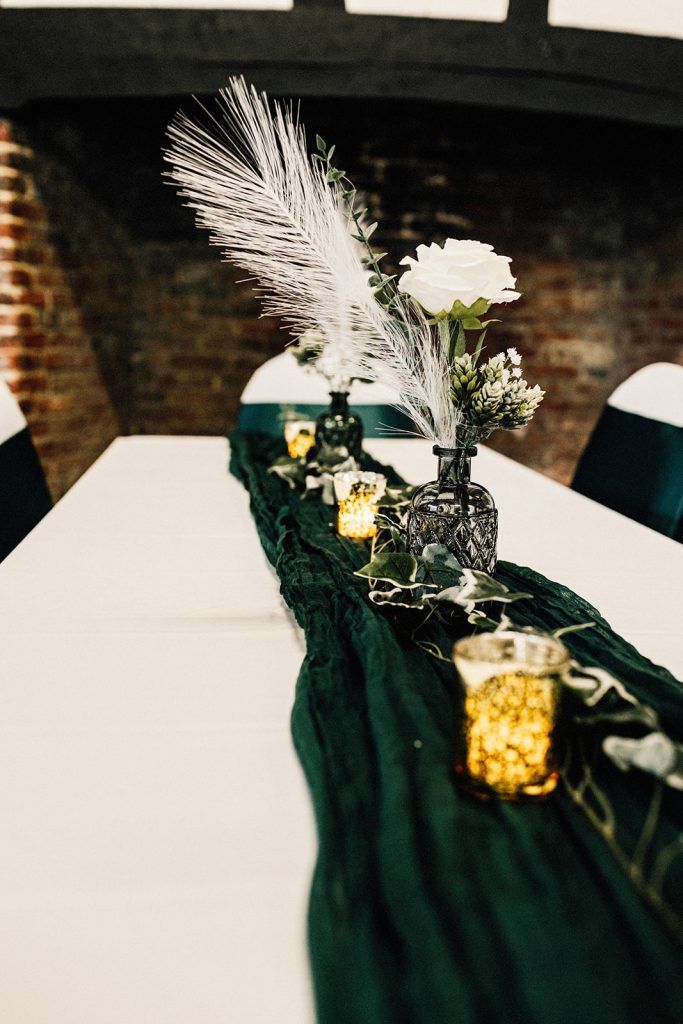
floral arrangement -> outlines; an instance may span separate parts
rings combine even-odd
[[[307,331],[288,345],[288,350],[294,357],[300,366],[311,369],[324,378],[331,392],[349,392],[353,383],[358,380],[368,381],[367,379],[349,375],[349,369],[345,362],[339,358],[339,354],[333,344],[327,344],[323,334]]]
[[[396,403],[412,420],[418,433],[445,448],[486,436],[499,427],[514,429],[529,422],[544,395],[539,387],[529,387],[521,374],[520,359],[514,349],[481,361],[490,320],[482,319],[493,305],[518,300],[507,257],[496,254],[491,246],[477,241],[448,239],[444,244],[418,245],[416,257],[407,256],[400,262],[408,268],[399,279],[382,271],[381,262],[387,253],[378,253],[370,242],[378,224],[368,223],[355,186],[334,161],[335,148],[316,135],[316,152],[309,156],[304,132],[290,109],[273,103],[236,77],[219,95],[216,111],[204,123],[179,114],[168,130],[172,143],[165,157],[172,166],[169,177],[196,212],[198,225],[210,229],[212,242],[221,246],[226,257],[252,274],[267,312],[282,317],[294,332],[296,357],[315,366],[335,389],[345,390],[354,378],[381,382],[395,395]]]

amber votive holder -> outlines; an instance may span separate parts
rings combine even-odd
[[[523,632],[502,631],[465,637],[454,644],[453,659],[462,687],[461,721],[458,732],[455,769],[462,787],[482,799],[497,796],[502,799],[522,801],[543,799],[553,791],[559,779],[559,762],[557,750],[557,731],[563,675],[569,667],[569,655],[563,644],[553,637]]]
[[[315,442],[315,433],[316,425],[314,420],[290,420],[285,422],[284,429],[284,435],[287,446],[289,456],[293,458],[303,458],[313,446]]]
[[[355,539],[371,539],[377,532],[375,517],[378,510],[378,503],[386,490],[386,479],[382,474],[366,471],[344,471],[334,474],[334,488],[337,501],[337,532],[339,536]]]

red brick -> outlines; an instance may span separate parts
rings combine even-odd
[[[23,224],[15,223],[8,223],[0,222],[0,238],[8,238],[15,239],[19,241],[27,241],[30,237],[30,229]]]
[[[0,214],[7,214],[20,220],[29,221],[35,221],[44,216],[44,211],[36,204],[24,201],[18,198],[11,198],[7,199],[0,199]]]
[[[11,284],[30,287],[32,282],[32,277],[33,275],[24,269],[11,269],[1,275]]]
[[[36,375],[32,376],[28,374],[23,374],[17,387],[17,391],[19,395],[25,394],[32,394],[38,392],[45,391],[48,386],[48,378],[44,375]]]
[[[0,305],[0,325],[19,327],[33,327],[35,322],[35,318],[33,313],[16,311],[11,308],[6,307],[3,309]]]

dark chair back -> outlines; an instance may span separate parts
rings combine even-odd
[[[0,561],[6,557],[47,513],[53,505],[38,457],[34,447],[26,421],[6,383],[0,379]]]
[[[667,536],[683,542],[683,367],[672,364],[653,364],[637,372],[616,390],[607,403],[579,461],[572,484],[573,489]]]

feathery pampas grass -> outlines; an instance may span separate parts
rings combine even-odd
[[[210,110],[203,106],[196,121],[179,112],[168,129],[171,145],[164,155],[172,168],[167,176],[195,211],[197,227],[209,229],[211,242],[221,247],[224,257],[247,271],[255,281],[265,313],[281,317],[297,336],[309,330],[323,335],[327,365],[335,365],[339,382],[360,376],[384,384],[396,397],[396,405],[408,413],[420,434],[446,447],[455,444],[459,415],[449,396],[450,379],[448,353],[420,307],[407,297],[395,296],[390,311],[376,299],[359,251],[359,243],[352,238],[339,184],[327,180],[325,163],[309,158],[304,131],[287,107],[274,103],[238,78],[231,79]]]

